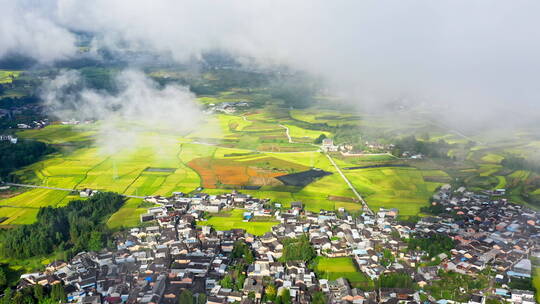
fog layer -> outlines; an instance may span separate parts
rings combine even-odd
[[[126,47],[169,55],[178,61],[184,61],[211,49],[221,49],[237,55],[255,58],[261,64],[283,63],[325,78],[336,94],[343,95],[346,100],[365,108],[400,99],[437,106],[447,119],[463,123],[473,120],[488,122],[512,113],[511,119],[533,119],[539,107],[540,88],[537,84],[540,79],[540,2],[535,0],[504,0],[380,1],[256,1],[164,0],[150,1],[106,0],[86,1],[72,0],[24,1],[1,1],[9,13],[0,30],[0,55],[15,50],[45,61],[63,58],[73,53],[74,34],[69,31],[88,31],[95,35],[93,46]]]

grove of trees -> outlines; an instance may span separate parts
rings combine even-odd
[[[124,199],[120,194],[105,192],[96,194],[87,200],[74,200],[64,207],[44,207],[39,210],[36,222],[32,224],[20,226],[2,234],[0,238],[1,243],[0,252],[3,256],[11,258],[28,258],[34,256],[49,254],[57,250],[70,250],[74,253],[84,250],[100,250],[106,243],[110,233],[103,223],[105,219],[115,212],[122,206]]]

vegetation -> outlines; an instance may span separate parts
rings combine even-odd
[[[184,289],[180,294],[178,299],[178,303],[181,304],[194,304],[194,297],[192,293],[189,289]]]
[[[440,234],[434,234],[427,236],[423,236],[413,235],[408,241],[408,250],[421,250],[426,251],[429,255],[429,257],[434,257],[438,254],[448,252],[455,247],[455,242],[451,238],[446,235]]]
[[[522,170],[533,171],[539,173],[540,173],[540,164],[536,163],[537,162],[530,161],[522,157],[515,155],[508,155],[501,160],[501,165],[509,169],[514,170]]]
[[[318,144],[318,145],[322,144],[323,140],[327,138],[328,137],[324,134],[322,134],[314,140],[314,144]]]
[[[395,146],[392,152],[395,156],[400,156],[404,153],[407,152],[415,154],[421,154],[429,157],[436,158],[448,158],[448,151],[453,147],[441,138],[438,142],[426,141],[420,141],[415,138],[415,136],[409,136],[395,141]]]
[[[371,290],[375,287],[373,281],[359,270],[356,266],[352,258],[348,257],[330,258],[320,256],[315,259],[313,264],[315,265],[314,269],[318,277],[330,280],[335,280],[341,277],[346,278],[350,282],[352,286],[357,287],[363,290]]]
[[[415,284],[409,274],[403,273],[395,272],[397,273],[383,273],[379,278],[376,284],[380,288],[406,288],[410,289],[415,288]]]
[[[15,228],[6,233],[2,234],[0,250],[3,256],[14,258],[29,258],[29,257],[49,254],[56,250],[70,250],[73,254],[83,250],[91,250],[98,251],[106,244],[109,236],[103,222],[106,218],[119,209],[125,200],[120,195],[112,193],[99,193],[86,201],[78,200],[70,202],[67,206],[58,208],[46,207],[39,210],[36,223]]]
[[[439,274],[440,280],[432,281],[428,285],[424,286],[424,290],[428,292],[437,299],[447,299],[455,301],[464,302],[468,301],[469,297],[468,295],[473,294],[488,287],[489,282],[489,278],[484,275],[480,275],[477,277],[473,277],[452,272],[440,272]]]
[[[308,265],[316,256],[315,250],[310,243],[308,237],[304,235],[300,237],[288,239],[283,241],[283,254],[281,258],[282,261],[293,261],[298,260],[305,261]]]
[[[26,287],[22,289],[17,291],[13,291],[12,289],[8,288],[5,290],[3,296],[0,300],[0,304],[51,304],[63,302],[66,300],[66,296],[64,290],[63,284],[53,284],[51,288],[46,288],[38,284]]]
[[[197,225],[207,225],[212,227],[217,230],[244,229],[249,233],[256,235],[262,235],[267,232],[270,231],[271,227],[276,225],[280,222],[272,221],[256,221],[244,222],[243,216],[244,210],[240,209],[234,209],[234,210],[227,212],[223,214],[210,216],[209,220],[201,221],[197,222]]]
[[[54,150],[46,144],[42,142],[25,140],[21,140],[14,144],[7,141],[0,141],[0,180],[7,178],[10,173],[17,169],[35,162],[45,155],[52,152]]]

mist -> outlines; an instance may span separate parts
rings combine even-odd
[[[86,88],[83,80],[78,71],[63,71],[56,77],[45,84],[41,94],[48,113],[62,121],[100,121],[96,125],[98,129],[95,139],[98,146],[103,154],[112,154],[124,149],[133,149],[140,145],[141,136],[146,132],[165,132],[170,135],[182,136],[196,128],[203,118],[203,114],[195,101],[195,97],[187,88],[175,85],[160,86],[139,71],[133,70],[122,71],[113,79],[119,91],[114,94],[102,91]],[[156,143],[156,151],[160,143]]]
[[[0,34],[0,55],[15,49],[40,61],[54,61],[73,55],[74,31],[85,31],[95,34],[92,46],[148,51],[169,56],[179,62],[200,57],[204,51],[220,49],[240,57],[253,58],[258,65],[284,64],[325,79],[333,94],[358,107],[360,111],[378,109],[386,103],[404,99],[413,105],[422,105],[434,109],[435,117],[457,126],[497,126],[503,118],[507,127],[517,121],[536,121],[539,107],[540,87],[536,84],[540,78],[540,2],[532,0],[456,1],[245,1],[183,1],[161,0],[149,2],[139,1],[104,1],[50,0],[41,2],[27,1],[4,1],[10,12],[10,19],[18,22],[4,22]],[[27,17],[29,10],[37,20]],[[50,32],[55,37],[42,37]],[[35,27],[41,31],[32,32]]]

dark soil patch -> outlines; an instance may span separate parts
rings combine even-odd
[[[295,186],[304,187],[319,178],[332,174],[331,172],[315,169],[311,169],[306,171],[275,177],[286,185],[291,186]]]
[[[149,167],[144,170],[146,172],[161,172],[172,173],[176,171],[176,168],[163,168]]]

